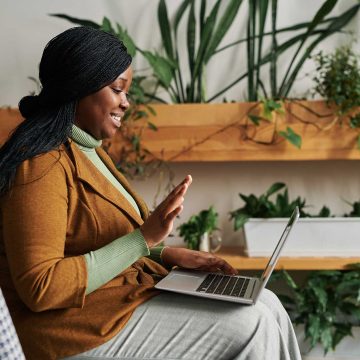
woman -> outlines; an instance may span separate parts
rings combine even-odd
[[[103,139],[112,137],[121,125],[121,118],[129,106],[127,96],[132,80],[131,58],[122,43],[113,35],[86,27],[77,27],[63,32],[49,42],[44,51],[40,65],[40,79],[43,87],[39,96],[27,96],[20,101],[19,108],[25,119],[0,150],[1,232],[0,283],[27,359],[89,358],[164,359],[301,359],[290,321],[277,298],[267,290],[256,306],[248,307],[155,291],[153,286],[158,278],[165,275],[172,266],[213,271],[220,270],[228,274],[237,272],[228,264],[214,255],[183,249],[157,246],[171,231],[175,217],[182,211],[185,194],[192,181],[188,175],[150,215],[145,205],[114,166],[100,146]]]

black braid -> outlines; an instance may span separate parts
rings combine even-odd
[[[122,42],[112,35],[102,31],[87,27],[77,27],[68,30],[53,38],[45,47],[40,65],[39,77],[43,87],[41,93],[37,96],[27,96],[21,99],[19,106],[20,111],[25,119],[15,130],[9,139],[0,149],[0,195],[5,194],[12,186],[18,166],[24,161],[40,154],[56,149],[68,139],[75,116],[76,104],[78,100],[99,90],[113,81],[131,65],[131,58]]]

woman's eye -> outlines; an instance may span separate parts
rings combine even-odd
[[[122,92],[122,90],[117,89],[113,88],[111,89],[115,92],[114,93],[118,94]]]

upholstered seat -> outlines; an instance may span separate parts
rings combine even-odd
[[[24,360],[25,358],[23,353],[22,348],[17,335],[4,298],[0,288],[0,360]]]

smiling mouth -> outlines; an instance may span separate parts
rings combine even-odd
[[[116,127],[120,127],[121,125],[121,116],[117,114],[113,114],[112,112],[111,117],[113,122]]]

